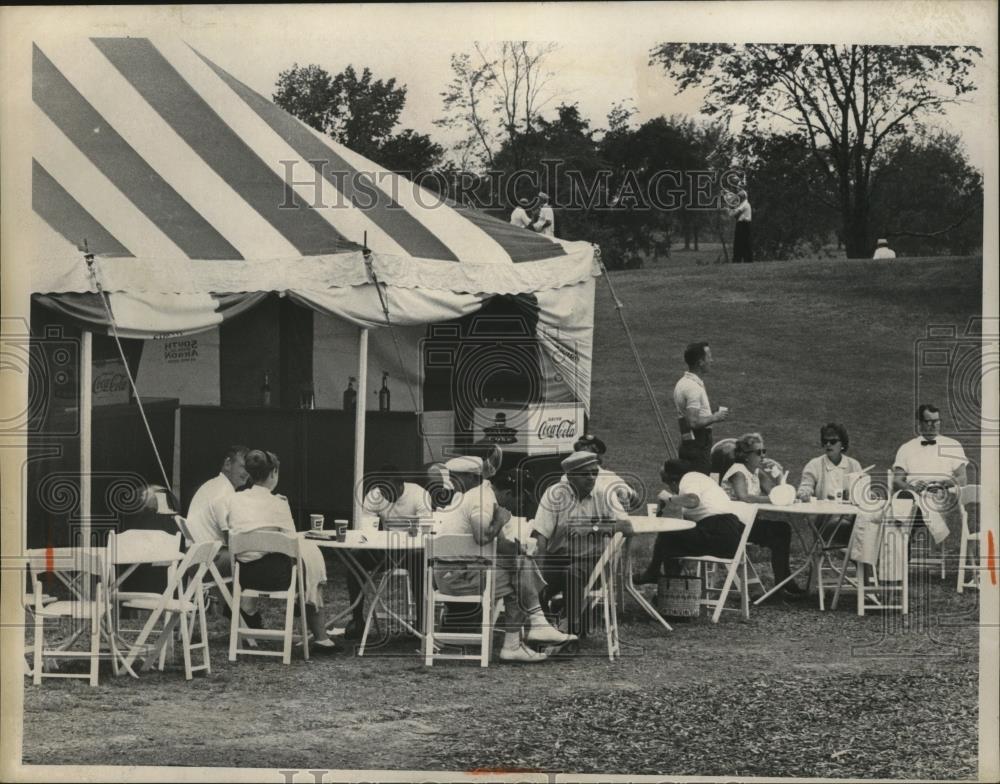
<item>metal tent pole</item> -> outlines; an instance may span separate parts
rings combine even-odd
[[[361,328],[359,336],[358,381],[356,404],[354,465],[354,472],[352,493],[353,503],[353,515],[352,528],[360,527],[362,514],[364,466],[367,389],[368,341],[368,328]]]
[[[82,339],[80,357],[80,391],[79,406],[80,428],[80,502],[81,544],[83,548],[91,548],[92,476],[92,371],[93,336],[92,331],[84,329],[82,333]]]

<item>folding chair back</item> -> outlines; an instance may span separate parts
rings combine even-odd
[[[236,661],[239,654],[263,656],[280,656],[284,664],[290,664],[293,641],[297,637],[302,641],[304,658],[308,660],[309,656],[303,573],[299,550],[299,540],[297,536],[281,531],[256,530],[247,532],[231,531],[229,541],[233,578],[233,599],[230,636],[229,661]],[[278,590],[264,590],[244,588],[240,585],[240,556],[247,553],[280,554],[289,557],[292,561],[291,573],[288,587]],[[250,598],[284,599],[285,603],[284,627],[279,630],[254,628],[243,625],[239,610],[240,601],[243,596]],[[242,648],[239,643],[243,638],[281,640],[282,651],[271,651],[258,648]],[[295,635],[293,610],[297,598],[299,607],[302,633]]]
[[[107,552],[105,548],[59,548],[58,558],[55,549],[28,550],[28,564],[31,571],[33,591],[34,634],[32,676],[34,685],[40,685],[43,678],[87,678],[92,687],[98,684],[101,638],[106,623],[110,620],[105,591],[108,580],[107,565]],[[45,620],[73,619],[81,625],[60,647],[50,649],[45,647]],[[89,670],[83,674],[44,672],[45,660],[76,659],[89,659]],[[41,575],[54,574],[69,588],[71,596],[66,600],[47,601],[43,593]],[[89,647],[87,651],[69,650],[74,642],[89,630]],[[77,580],[69,579],[76,574]]]
[[[700,556],[683,556],[677,560],[695,562],[697,569],[696,576],[702,576],[702,568],[718,565],[726,568],[722,588],[709,587],[706,580],[705,595],[700,604],[712,608],[712,622],[717,624],[724,609],[731,609],[726,607],[729,592],[734,582],[738,580],[739,585],[741,605],[740,609],[745,619],[749,619],[749,580],[746,551],[750,533],[756,516],[756,507],[747,504],[740,516],[743,526],[743,530],[736,549],[732,557]]]
[[[588,612],[593,612],[600,608],[603,612],[603,622],[609,658],[611,661],[620,656],[620,645],[617,612],[617,584],[614,578],[624,541],[624,535],[616,529],[616,525],[612,523],[598,523],[594,524],[570,526],[570,536],[604,540],[604,548],[596,562],[584,590],[584,596],[589,603]]]
[[[887,502],[882,524],[878,528],[878,565],[874,568],[858,563],[857,615],[863,615],[870,610],[899,610],[904,614],[908,613],[909,563],[908,552],[910,534],[919,506],[909,491],[895,491]],[[892,472],[890,468],[888,480],[891,488]],[[893,600],[893,594],[898,594],[898,599]]]
[[[492,635],[495,618],[493,596],[495,582],[496,538],[484,546],[478,545],[471,534],[436,534],[427,537],[424,553],[425,563],[424,662],[430,667],[436,659],[478,660],[481,667],[488,667],[492,646]],[[446,603],[481,604],[482,618],[479,632],[441,632],[436,630],[437,606]],[[481,592],[469,595],[449,594],[438,587],[435,572],[441,573],[449,570],[462,570],[481,571]],[[447,653],[440,650],[442,644],[469,646],[479,644],[479,655]]]
[[[978,562],[981,551],[982,535],[980,521],[980,507],[981,485],[967,485],[961,489],[959,499],[962,528],[961,532],[959,562],[957,580],[957,591],[962,594],[965,588],[978,588],[980,571]]]
[[[163,593],[159,597],[141,596],[125,600],[125,606],[150,611],[150,615],[136,640],[131,646],[125,658],[124,665],[131,675],[136,676],[132,666],[138,657],[143,659],[148,670],[159,655],[160,669],[164,666],[163,653],[179,623],[186,679],[191,680],[194,671],[204,670],[210,673],[210,661],[202,579],[208,567],[213,561],[221,545],[216,542],[197,543],[185,553],[180,563],[172,570]],[[161,618],[166,620],[155,645],[147,647],[147,641]],[[192,650],[202,650],[202,664],[192,665]],[[196,621],[199,626],[200,642],[195,645],[191,642]]]
[[[217,564],[213,562],[208,566],[208,571],[214,585],[231,613],[233,609],[233,601],[230,586],[233,577],[224,577],[219,570]],[[196,540],[191,527],[184,518],[179,515],[175,515],[174,519],[188,547],[194,544]],[[202,540],[206,542],[215,540]],[[211,586],[205,586],[207,590]]]

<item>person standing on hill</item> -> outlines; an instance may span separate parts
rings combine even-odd
[[[879,238],[877,241],[877,246],[872,258],[873,260],[886,259],[896,259],[896,253],[889,246],[887,239],[883,238]]]
[[[548,195],[544,192],[539,192],[538,197],[540,202],[538,219],[533,226],[535,231],[546,236],[554,237],[554,227],[555,223],[553,210],[550,204]]]
[[[690,343],[685,349],[684,358],[689,369],[675,385],[673,396],[682,440],[678,452],[679,459],[688,462],[694,470],[707,475],[711,472],[712,424],[723,421],[728,417],[729,409],[723,406],[713,412],[702,377],[709,372],[713,361],[709,344],[705,342]]]
[[[532,220],[528,213],[528,208],[530,204],[529,200],[521,197],[518,201],[518,206],[514,208],[510,217],[510,223],[515,226],[522,228],[532,228]]]
[[[740,190],[738,194],[739,202],[735,208],[731,210],[731,214],[736,220],[733,250],[733,263],[749,263],[753,262],[751,231],[752,210],[745,190]]]

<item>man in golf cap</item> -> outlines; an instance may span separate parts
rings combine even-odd
[[[593,493],[600,468],[597,454],[591,451],[575,451],[560,463],[566,475],[557,483],[548,488],[540,500],[534,523],[537,546],[535,555],[547,584],[547,595],[551,597],[560,590],[564,592],[566,611],[562,627],[581,638],[587,633],[587,617],[584,591],[591,572],[601,553],[602,542],[586,542],[584,537],[573,535],[575,526],[578,531],[590,523],[627,521],[627,514],[614,493],[606,494]]]
[[[498,557],[495,569],[495,597],[504,598],[505,617],[504,642],[500,654],[501,661],[524,663],[544,662],[546,655],[530,648],[527,643],[561,645],[576,638],[552,627],[542,612],[538,595],[544,583],[528,557],[512,554]],[[471,535],[467,551],[463,552],[449,548],[449,555],[459,557],[480,557],[484,548],[500,536],[502,527],[510,520],[510,513],[498,504],[491,486],[483,480],[483,459],[473,456],[451,458],[445,465],[456,494],[456,501],[443,519],[437,534],[439,540],[448,535]],[[434,568],[434,581],[441,590],[454,595],[472,595],[482,591],[482,570],[461,568],[449,569],[439,565]],[[502,552],[511,552],[507,546]]]
[[[598,474],[593,492],[595,495],[602,494],[607,498],[615,496],[622,507],[627,510],[631,509],[637,498],[635,490],[616,474],[604,467],[603,456],[607,450],[605,443],[598,437],[592,434],[586,434],[576,441],[573,446],[574,451],[592,452],[598,456]]]

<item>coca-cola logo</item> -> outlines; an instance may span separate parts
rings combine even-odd
[[[123,373],[103,373],[96,376],[93,382],[93,391],[95,394],[119,392],[127,391],[128,387],[127,376]]]
[[[545,420],[540,423],[537,433],[539,440],[556,439],[566,439],[576,437],[576,422],[570,419],[554,417]]]

